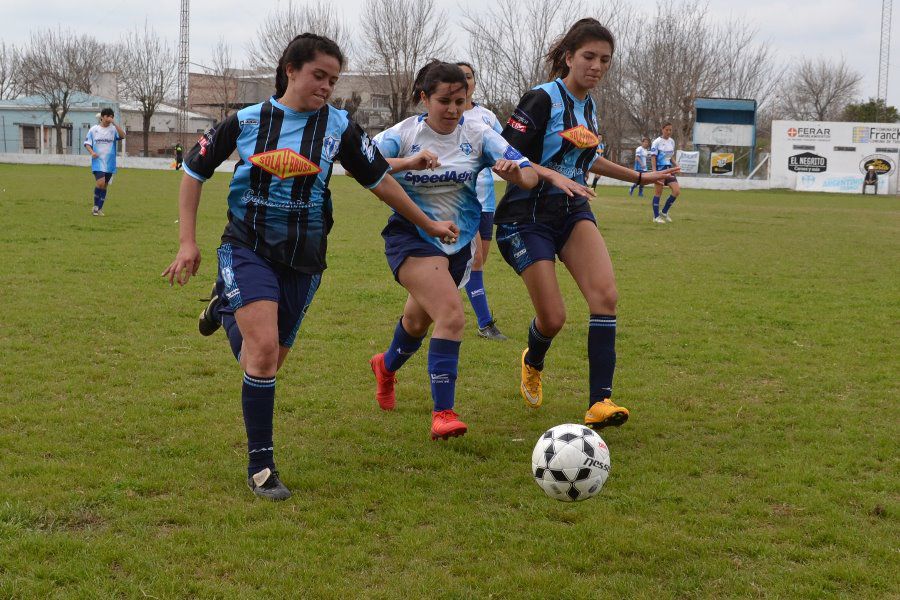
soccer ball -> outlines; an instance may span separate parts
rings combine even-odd
[[[610,457],[608,448],[600,436],[592,430],[582,425],[572,424],[562,424],[549,429],[539,438],[532,455],[532,472],[536,482],[547,495],[555,499],[568,502],[585,500],[598,494],[608,477],[610,469]]]

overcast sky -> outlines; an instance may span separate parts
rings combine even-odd
[[[882,0],[756,0],[744,7],[728,2],[710,2],[711,19],[722,20],[737,18],[758,30],[758,39],[768,41],[787,64],[803,55],[838,60],[843,56],[851,67],[864,76],[860,92],[863,99],[876,95]],[[0,38],[7,43],[21,44],[27,41],[29,31],[59,24],[92,34],[100,40],[115,41],[119,31],[141,25],[146,20],[160,34],[176,44],[178,38],[180,11],[180,0],[43,0],[36,2],[17,0],[0,0]],[[220,36],[225,35],[236,59],[242,57],[244,49],[268,11],[280,3],[276,0],[191,0],[191,62],[209,65],[211,51]],[[900,33],[900,5],[893,15],[893,36],[888,103],[900,107],[900,55],[897,50]],[[465,56],[465,38],[455,23],[459,21],[467,6],[484,6],[484,0],[436,0],[437,6],[447,14],[452,30],[460,41],[459,57]],[[362,7],[363,0],[331,0],[348,22],[354,22]],[[561,6],[570,7],[574,18],[583,16],[576,7],[591,6],[590,2],[562,2]],[[635,2],[635,6],[653,7],[653,1]]]

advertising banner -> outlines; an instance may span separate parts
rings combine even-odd
[[[734,172],[734,153],[712,153],[710,156],[710,174],[717,176],[733,176]]]
[[[857,194],[862,193],[864,176],[855,174],[845,174],[805,173],[797,177],[796,190],[801,191],[810,191]],[[888,180],[885,178],[878,177],[877,194],[888,194]],[[877,193],[873,187],[869,187],[866,193]]]
[[[681,167],[681,173],[690,174],[694,174],[698,173],[699,167],[699,151],[688,151],[678,150],[676,156],[676,162],[679,167]]]

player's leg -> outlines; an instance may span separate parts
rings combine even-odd
[[[671,178],[667,178],[667,184],[671,191],[662,210],[661,215],[666,222],[671,222],[669,212],[676,200],[680,194],[680,186],[674,176],[669,177]]]
[[[652,199],[653,221],[657,223],[664,223],[665,221],[660,216],[660,198],[664,188],[663,184],[658,181],[654,183],[654,195]]]
[[[476,250],[470,275],[465,287],[469,299],[477,318],[478,335],[482,338],[503,341],[507,339],[497,327],[488,303],[486,291],[484,286],[483,267],[492,238],[493,212],[482,212],[479,228],[479,235],[476,235]]]
[[[403,313],[397,324],[390,344],[385,352],[374,355],[370,360],[370,365],[376,378],[376,399],[380,407],[384,410],[393,410],[396,402],[395,393],[396,373],[420,348],[430,326],[433,320],[410,294],[405,304]]]
[[[458,371],[459,353],[465,322],[462,302],[457,290],[457,281],[451,273],[449,259],[444,256],[409,256],[398,271],[398,280],[407,289],[417,305],[427,313],[434,322],[434,328],[428,350],[428,366],[433,404],[433,413],[431,434],[433,439],[463,435],[467,430],[467,426],[459,420],[454,410],[456,381]]]
[[[106,185],[105,173],[98,171],[93,171],[92,173],[95,180],[94,197],[93,202],[92,215],[98,216],[102,205],[101,197]]]
[[[611,425],[620,425],[628,419],[628,409],[614,405],[610,399],[612,392],[612,384],[616,361],[615,345],[616,329],[616,307],[618,295],[611,260],[603,239],[593,220],[583,219],[575,224],[560,254],[562,260],[573,277],[587,302],[590,314],[588,336],[589,382],[589,408],[585,418],[586,424],[597,429]]]

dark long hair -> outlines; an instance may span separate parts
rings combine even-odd
[[[605,41],[609,43],[614,53],[615,47],[615,40],[613,34],[597,20],[592,18],[584,18],[575,22],[565,34],[556,39],[545,56],[545,60],[548,65],[551,79],[564,78],[569,74],[569,68],[565,61],[567,52],[573,54],[586,43],[593,41]]]
[[[414,105],[418,103],[422,92],[427,96],[431,96],[440,83],[459,84],[468,91],[468,84],[463,71],[458,65],[441,61],[436,59],[432,59],[417,72],[414,82],[411,100]]]
[[[326,37],[310,33],[304,33],[295,37],[284,50],[277,66],[275,78],[275,97],[281,97],[286,93],[288,82],[286,66],[290,64],[296,69],[301,69],[302,65],[315,59],[316,53],[322,53],[333,57],[337,59],[342,69],[344,65],[344,56],[336,42]]]

